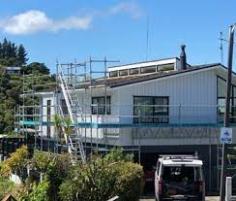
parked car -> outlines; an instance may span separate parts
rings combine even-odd
[[[190,155],[164,155],[158,158],[155,173],[155,197],[157,201],[163,201],[168,200],[178,201],[182,200],[191,201],[205,201],[205,183],[203,175],[202,167],[204,163],[195,156]]]

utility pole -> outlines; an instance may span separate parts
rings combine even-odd
[[[233,55],[234,36],[235,27],[235,23],[234,25],[231,25],[229,29],[229,39],[228,58],[228,66],[227,85],[227,90],[225,106],[224,125],[224,127],[229,127],[230,121],[230,108],[231,90],[232,71]],[[223,143],[222,147],[222,151],[221,170],[220,191],[220,201],[224,201],[225,199],[225,179],[226,177],[225,170],[227,151],[227,144]]]

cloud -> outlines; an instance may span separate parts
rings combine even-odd
[[[136,3],[132,2],[122,2],[110,8],[109,13],[113,15],[119,14],[122,13],[126,13],[130,15],[133,19],[137,19],[141,17],[143,14],[141,9]]]
[[[30,10],[28,11],[11,17],[0,21],[0,28],[5,32],[11,34],[20,35],[25,34],[30,34],[43,31],[51,31],[56,32],[60,30],[69,30],[74,29],[81,30],[85,30],[89,28],[92,21],[92,16],[78,17],[71,17],[59,20],[55,20],[48,17],[44,12],[37,10]]]
[[[0,20],[0,30],[6,33],[16,35],[23,35],[32,34],[40,32],[57,32],[63,30],[85,30],[89,29],[93,21],[98,19],[102,17],[108,17],[124,13],[130,16],[134,19],[137,19],[141,17],[143,13],[139,5],[134,2],[127,1],[123,2],[117,4],[102,11],[89,12],[89,14],[82,17],[74,16],[69,17],[62,19],[58,19],[58,20],[48,17],[47,14],[42,11],[38,10],[30,10],[10,17]]]

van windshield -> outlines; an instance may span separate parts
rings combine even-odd
[[[193,183],[191,182],[202,180],[201,172],[201,168],[199,167],[195,167],[177,166],[175,167],[165,166],[163,170],[163,177],[162,177],[164,181],[178,182]]]
[[[163,166],[162,173],[163,191],[164,195],[168,196],[169,197],[176,195],[195,195],[193,196],[198,195],[201,193],[203,188],[202,184],[203,180],[202,175],[202,168],[200,167],[180,166]]]

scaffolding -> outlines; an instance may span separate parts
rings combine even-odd
[[[39,93],[45,86],[49,88],[54,91],[55,89],[55,82],[43,83],[38,82],[40,78],[42,80],[47,80],[52,78],[51,75],[39,75],[36,71],[32,70],[31,74],[25,74],[23,71],[22,78],[22,85],[21,104],[16,107],[15,112],[15,131],[21,134],[26,137],[26,142],[30,143],[36,149],[38,142],[36,142],[40,139],[39,149],[43,150],[42,140],[43,142],[42,130],[41,128],[43,124],[42,119],[42,107],[40,104],[41,99]],[[34,138],[34,142],[32,144],[32,137]],[[28,141],[31,140],[31,142]],[[56,152],[56,150],[53,151]]]
[[[90,56],[89,60],[82,63],[57,64],[57,73],[59,82],[61,85],[62,93],[65,99],[66,105],[70,118],[77,129],[79,122],[83,124],[82,128],[78,128],[78,132],[83,132],[83,135],[79,134],[82,141],[85,147],[84,148],[85,152],[93,153],[93,150],[100,151],[99,146],[98,127],[97,125],[95,129],[96,137],[93,136],[94,130],[94,126],[98,121],[98,112],[96,116],[92,113],[96,106],[99,111],[98,105],[93,102],[93,96],[97,96],[94,93],[94,89],[99,89],[100,91],[99,96],[104,96],[104,116],[108,115],[107,99],[108,101],[107,86],[107,82],[108,76],[107,65],[119,61],[109,60],[105,57],[105,58],[101,60],[93,59]],[[104,133],[106,133],[106,128],[104,128]],[[106,140],[103,140],[106,146]],[[94,117],[95,116],[96,120],[94,123]],[[84,94],[80,97],[79,94]],[[75,140],[72,138],[71,142]],[[107,150],[107,146],[106,148],[103,150]],[[87,134],[90,133],[90,136]]]
[[[100,92],[100,96],[104,97],[105,112],[104,110],[105,117],[108,113],[108,104],[107,83],[108,75],[107,66],[112,63],[119,62],[115,60],[109,60],[106,58],[99,60],[90,58],[82,63],[57,63],[56,68],[56,83],[52,83],[56,86],[50,88],[53,93],[53,104],[49,106],[40,100],[41,92],[37,90],[39,85],[37,81],[40,76],[32,72],[32,74],[23,75],[22,105],[17,108],[16,115],[16,123],[15,125],[18,132],[20,132],[27,137],[30,133],[35,137],[34,146],[36,149],[38,139],[40,139],[40,149],[43,150],[43,138],[52,136],[43,136],[43,129],[44,125],[48,128],[47,132],[51,131],[52,126],[56,127],[55,120],[50,116],[43,114],[44,109],[45,110],[55,111],[53,113],[59,116],[61,120],[61,129],[66,143],[67,151],[73,156],[73,160],[80,159],[85,163],[86,155],[91,154],[95,151],[108,151],[108,147],[106,143],[106,135],[104,135],[103,143],[105,147],[99,149],[99,137],[98,139],[99,128],[96,124],[99,116],[93,114],[93,110],[99,110],[99,106],[95,103],[93,103],[92,97],[97,94],[93,90],[99,88]],[[60,140],[58,138],[59,134],[56,128],[53,129],[56,145],[54,148],[54,152],[58,152],[58,145]],[[71,134],[66,133],[66,118],[70,119]],[[45,83],[45,86],[51,85],[51,83]],[[107,129],[108,128],[103,128],[105,134]],[[83,124],[85,126],[80,126],[79,122]],[[79,92],[84,95],[80,97]],[[92,135],[96,132],[96,136]],[[63,104],[62,99],[65,100]],[[42,75],[47,76],[51,75]]]
[[[141,119],[149,119],[149,116],[143,116],[143,114],[131,114],[120,116],[120,114],[108,115],[108,110],[110,110],[108,101],[110,94],[109,93],[109,84],[112,79],[114,80],[117,78],[110,78],[108,75],[107,65],[119,61],[109,60],[106,57],[101,60],[97,60],[90,58],[82,63],[57,63],[56,74],[56,83],[46,83],[43,85],[49,85],[53,84],[55,86],[51,90],[53,94],[53,105],[50,105],[50,108],[63,119],[69,117],[72,122],[74,131],[79,127],[78,132],[83,132],[82,142],[83,141],[85,152],[95,148],[98,149],[99,142],[97,136],[93,137],[92,134],[95,127],[97,134],[99,128],[103,128],[105,134],[108,128],[134,128],[138,131],[140,127],[161,127],[167,124],[142,124]],[[39,85],[37,82],[39,76],[33,72],[29,75],[23,75],[22,105],[18,108],[17,115],[18,119],[17,123],[18,129],[24,133],[26,131],[30,131],[34,133],[34,136],[40,136],[41,128],[45,123],[52,124],[53,118],[45,118],[45,114],[43,114],[43,110],[49,106],[44,103],[39,103],[40,94]],[[180,126],[185,128],[185,121],[189,119],[189,116],[183,116],[187,112],[200,113],[207,108],[214,112],[218,106],[207,106],[203,105],[198,107],[194,106],[178,105],[150,105],[147,107],[168,107],[168,109],[173,111],[171,117],[165,117],[164,115],[159,119],[173,118],[174,122],[171,126],[169,121],[170,126],[175,127]],[[104,107],[101,123],[104,125],[99,125],[99,104],[93,99],[101,96],[104,98],[102,103]],[[114,116],[119,120],[120,118],[136,120],[136,124],[117,121],[118,123],[107,122],[105,121],[114,118],[110,116]],[[193,121],[197,122],[199,126],[214,126],[214,124],[206,123],[205,125],[205,118],[201,120],[201,116],[194,116]],[[124,111],[127,108],[133,107],[136,105],[115,105],[114,102],[112,106],[117,108],[124,107]],[[195,126],[188,122],[187,127]],[[30,103],[27,102],[29,97],[33,101]],[[137,105],[140,107],[147,108],[145,105]],[[60,101],[64,99],[64,104]],[[65,140],[68,141],[67,137],[65,136]],[[48,77],[51,75],[42,75]],[[211,118],[208,122],[212,122]],[[89,132],[91,136],[87,136]]]
[[[168,107],[168,110],[173,112],[167,118],[164,114],[160,119],[168,118],[168,124],[163,124],[159,123],[153,124],[144,124],[140,121],[151,118],[140,113],[136,114],[116,113],[111,112],[111,108],[122,108],[125,112],[129,107],[134,109],[135,105],[129,105],[125,103],[117,105],[109,100],[109,97],[113,95],[109,84],[117,79],[109,77],[107,66],[117,61],[105,59],[98,60],[90,58],[84,62],[66,63],[56,63],[56,81],[52,83],[44,83],[43,86],[50,86],[51,96],[52,96],[51,103],[42,102],[43,91],[40,90],[42,83],[38,83],[39,77],[36,73],[28,74],[23,76],[22,105],[18,107],[16,114],[16,127],[19,132],[23,133],[26,137],[31,133],[34,138],[33,146],[45,151],[45,139],[47,139],[47,147],[49,151],[53,151],[57,153],[65,151],[70,153],[72,160],[80,160],[86,163],[86,157],[94,152],[106,152],[112,147],[119,146],[118,141],[120,136],[125,134],[122,129],[129,128],[132,136],[132,146],[124,146],[124,151],[135,153],[137,157],[137,161],[141,162],[142,140],[158,138],[161,139],[186,138],[189,136],[196,138],[209,139],[209,168],[215,159],[211,159],[213,145],[219,144],[218,136],[212,134],[216,131],[212,129],[220,126],[220,124],[211,123],[213,119],[206,119],[201,112],[206,110],[211,111],[217,111],[222,106],[202,105],[198,106],[188,105],[148,105],[153,108]],[[60,128],[55,128],[57,126],[53,115],[58,115],[60,120]],[[218,154],[216,171],[218,172],[218,165],[221,159],[220,155]],[[209,175],[210,180],[214,180],[210,168]],[[137,105],[140,107],[147,109],[147,105]],[[220,144],[217,148],[217,153],[220,153]],[[98,103],[98,99],[102,97],[102,103]],[[190,122],[191,118],[193,122],[197,122],[197,125]],[[50,77],[50,75],[42,75],[42,77]],[[196,116],[188,116],[190,112]],[[111,129],[115,130],[112,137]],[[99,111],[102,111],[103,115],[99,115]],[[102,133],[102,138],[100,138],[100,130]],[[49,135],[43,136],[45,132]],[[221,121],[221,117],[217,120]],[[209,187],[211,190],[211,182]]]

